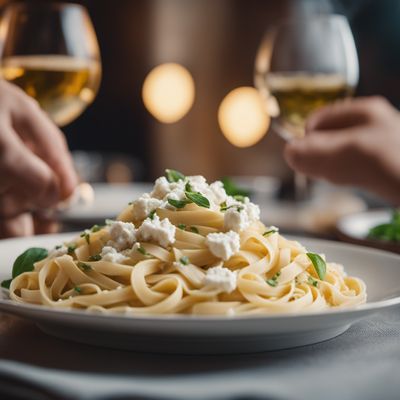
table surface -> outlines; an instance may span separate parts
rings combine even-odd
[[[322,397],[326,399],[398,399],[400,391],[400,308],[394,308],[354,324],[346,333],[332,340],[314,345],[285,350],[246,355],[204,356],[162,355],[138,353],[108,349],[64,341],[44,334],[32,322],[0,313],[0,395],[6,386],[29,387],[30,399],[42,398],[61,399],[126,399],[130,398],[167,399],[317,399]],[[34,397],[37,393],[49,395],[51,397]]]

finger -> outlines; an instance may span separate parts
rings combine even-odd
[[[29,212],[33,207],[29,196],[18,194],[13,191],[9,191],[4,193],[0,196],[0,219],[8,219],[13,218],[23,213]]]
[[[2,148],[0,160],[0,167],[1,181],[0,188],[1,192],[11,192],[15,194],[19,197],[23,196],[30,199],[31,204],[40,208],[44,208],[55,205],[59,200],[59,191],[58,178],[46,163],[30,151],[13,131],[10,127],[1,126],[1,140],[0,147]]]
[[[336,183],[345,183],[352,179],[352,173],[351,164],[357,162],[357,155],[354,151],[354,146],[352,143],[352,138],[355,134],[343,134],[337,132],[328,136],[325,134],[319,133],[291,142],[286,145],[284,155],[289,165],[295,170],[313,178],[324,178]]]
[[[0,238],[4,238],[20,236],[29,236],[34,234],[33,220],[31,214],[25,213],[13,218],[8,219],[0,220]]]
[[[34,214],[33,220],[34,222],[34,230],[35,234],[42,234],[57,233],[59,230],[59,224],[55,220],[42,217],[42,216]]]
[[[77,176],[73,166],[72,158],[69,152],[65,138],[63,134],[40,108],[37,103],[27,96],[24,95],[20,97],[20,105],[13,115],[13,120],[15,129],[22,139],[28,141],[34,148],[35,153],[39,155],[55,172],[60,182],[60,194],[62,199],[66,198],[72,193],[78,182]]]
[[[365,97],[367,98],[348,99],[331,104],[314,112],[308,119],[306,125],[306,132],[342,129],[364,124],[370,120],[375,114],[376,110],[382,107],[385,101],[378,97]]]

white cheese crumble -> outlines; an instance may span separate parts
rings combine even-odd
[[[121,263],[126,260],[128,260],[126,256],[118,252],[114,247],[108,246],[104,246],[100,254],[102,261],[105,261],[115,263]]]
[[[142,220],[148,217],[150,213],[158,208],[162,207],[164,203],[163,201],[156,198],[152,198],[147,192],[140,197],[132,203],[132,210],[133,216],[135,220]]]
[[[51,258],[59,257],[64,255],[68,254],[68,248],[64,245],[62,245],[62,246],[58,248],[54,248],[48,252],[50,253],[47,255]]]
[[[223,291],[223,292],[230,293],[236,289],[237,285],[237,274],[227,268],[221,267],[222,266],[212,267],[212,268],[208,269],[203,282],[205,286]]]
[[[107,246],[113,247],[119,251],[129,248],[136,242],[136,230],[134,224],[128,222],[116,221],[112,221],[109,225],[110,240],[108,241]]]
[[[158,215],[154,215],[153,219],[148,218],[143,221],[142,225],[138,228],[137,233],[139,238],[143,241],[152,241],[157,243],[163,247],[167,247],[175,242],[175,235],[176,227],[170,222],[168,218],[161,220]]]
[[[244,198],[243,202],[238,201],[229,195],[226,201],[228,207],[224,214],[224,230],[232,230],[238,232],[248,228],[251,224],[260,219],[260,210],[258,206],[251,202],[248,197]]]
[[[234,254],[239,251],[240,247],[240,238],[239,234],[233,231],[231,231],[224,233],[211,233],[207,235],[206,240],[206,244],[213,255],[223,260],[227,260]]]
[[[168,204],[168,199],[177,200],[182,200],[186,199],[185,191],[186,189],[186,183],[189,183],[191,191],[200,193],[209,200],[211,209],[219,209],[219,205],[227,200],[227,195],[221,181],[217,181],[209,185],[203,176],[198,175],[196,176],[189,176],[184,180],[180,180],[177,182],[169,182],[165,177],[161,177],[156,180],[153,190],[148,196],[164,202],[166,208],[174,209],[174,207]]]
[[[165,202],[169,199],[168,198],[175,200],[183,200],[185,197],[185,183],[182,179],[177,182],[170,182],[164,177],[159,177],[155,182],[153,190],[150,194],[151,197],[161,200]]]

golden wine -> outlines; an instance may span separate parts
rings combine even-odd
[[[289,139],[295,137],[300,137],[304,136],[304,128],[306,119],[312,112],[321,107],[340,99],[350,96],[353,90],[346,83],[343,77],[339,75],[317,74],[319,75],[299,74],[271,74],[267,75],[267,85],[271,93],[276,99],[279,106],[279,114],[278,119],[283,129],[282,135]]]
[[[90,103],[94,100],[99,86],[101,70],[99,62],[58,55],[35,55],[33,56],[15,56],[2,59],[0,67],[0,73],[3,78],[17,85],[38,102],[42,108],[58,126],[63,126],[71,122],[79,116]]]

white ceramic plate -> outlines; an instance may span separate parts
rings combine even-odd
[[[139,317],[107,316],[78,311],[59,311],[47,307],[17,304],[7,299],[0,300],[0,310],[33,320],[45,333],[71,340],[109,347],[151,352],[214,354],[219,353],[241,353],[280,349],[315,343],[332,338],[344,332],[359,319],[367,317],[375,312],[400,304],[400,256],[385,252],[356,246],[314,239],[296,238],[310,250],[325,253],[328,259],[344,264],[348,273],[362,278],[367,283],[368,303],[356,309],[330,310],[322,313],[255,317],[172,317]],[[11,239],[0,241],[0,279],[9,278],[12,264],[15,257],[28,247],[34,246],[51,247],[75,235],[74,234],[46,235],[29,238]]]
[[[138,182],[131,184],[114,184],[98,183],[92,185],[94,192],[94,199],[93,203],[86,205],[78,204],[59,213],[58,217],[62,222],[83,223],[92,224],[101,222],[105,220],[114,218],[126,207],[129,202],[134,200],[139,197],[144,193],[151,191],[152,185],[147,183]]]
[[[392,211],[388,209],[381,209],[377,210],[371,210],[347,215],[339,219],[337,223],[337,230],[339,235],[342,239],[351,243],[359,244],[400,253],[400,244],[370,239],[367,238],[368,233],[371,228],[382,223],[388,223],[391,219],[392,215]]]

